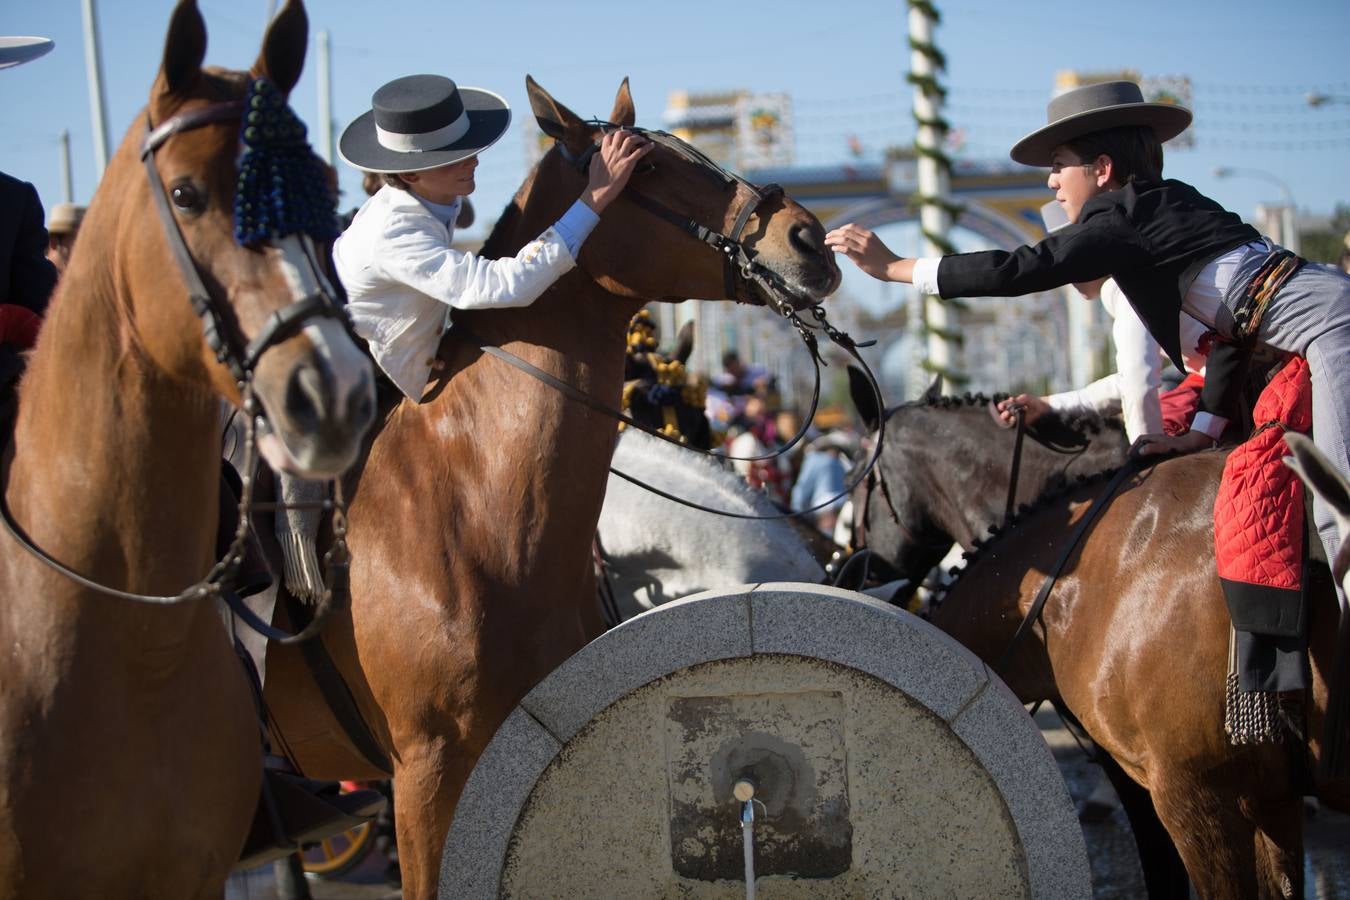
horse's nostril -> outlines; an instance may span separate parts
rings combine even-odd
[[[322,424],[322,411],[331,407],[327,383],[319,370],[313,365],[305,365],[300,367],[292,374],[287,386],[285,407],[295,429],[301,433],[316,433]]]
[[[794,248],[808,254],[821,252],[823,248],[823,241],[808,224],[796,224],[789,230],[789,241]]]
[[[363,378],[358,386],[349,394],[347,406],[348,422],[363,427],[373,420],[375,409],[374,392],[370,378]]]

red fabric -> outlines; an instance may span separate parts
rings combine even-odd
[[[42,320],[34,313],[25,307],[14,304],[0,304],[0,343],[10,343],[24,350],[30,349],[35,344]]]
[[[1203,377],[1196,373],[1188,373],[1184,380],[1174,389],[1164,392],[1159,396],[1165,434],[1174,436],[1183,434],[1190,430],[1190,426],[1198,409],[1201,393],[1204,383]]]
[[[1301,587],[1302,551],[1304,522],[1302,485],[1294,472],[1280,462],[1287,452],[1283,437],[1285,429],[1307,433],[1311,426],[1311,389],[1307,362],[1297,356],[1286,363],[1263,390],[1253,412],[1254,435],[1228,456],[1215,506],[1215,548],[1220,578],[1259,585],[1296,590]]]

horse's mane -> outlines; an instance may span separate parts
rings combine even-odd
[[[1020,504],[1006,523],[988,525],[987,537],[974,539],[970,549],[962,553],[962,563],[951,567],[946,573],[954,579],[933,597],[933,606],[939,606],[956,586],[974,563],[992,547],[1026,524],[1028,520],[1066,496],[1079,490],[1088,485],[1105,481],[1115,475],[1122,468],[1118,466],[1091,474],[1079,474],[1040,495],[1031,503]]]
[[[1124,426],[1118,419],[1105,417],[1096,411],[1084,407],[1070,410],[1051,410],[1038,421],[1037,428],[1060,426],[1081,435],[1096,435],[1105,430],[1124,431]],[[972,407],[984,407],[991,403],[997,403],[1009,398],[1010,394],[1001,392],[990,395],[968,392],[962,395],[926,396],[888,411],[888,416],[900,409],[921,407],[947,409],[962,409]]]

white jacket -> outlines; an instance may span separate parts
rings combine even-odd
[[[528,305],[576,264],[561,235],[552,226],[512,258],[490,260],[450,248],[454,230],[434,215],[410,192],[386,186],[364,203],[349,229],[339,237],[334,247],[335,266],[348,295],[348,310],[356,333],[368,341],[375,361],[408,398],[420,400],[448,319],[449,308],[519,307]]]

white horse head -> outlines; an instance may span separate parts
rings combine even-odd
[[[599,523],[600,543],[609,562],[608,576],[624,618],[673,599],[706,590],[769,581],[821,582],[825,574],[798,530],[786,520],[746,520],[717,516],[667,500],[611,474]],[[620,438],[613,459],[613,468],[671,494],[714,509],[751,515],[772,516],[779,512],[765,496],[749,487],[739,475],[714,458],[696,454],[630,428]]]

